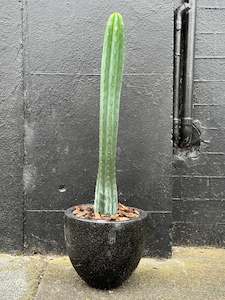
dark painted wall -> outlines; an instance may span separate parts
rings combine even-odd
[[[23,230],[25,224],[25,247],[31,250],[50,249],[63,251],[62,219],[63,209],[72,204],[92,199],[97,168],[97,140],[100,55],[103,27],[107,14],[118,8],[124,15],[127,27],[127,58],[122,100],[118,157],[118,174],[121,197],[130,203],[153,211],[149,220],[149,242],[155,238],[159,242],[151,250],[157,249],[169,251],[168,229],[170,225],[169,183],[171,146],[170,141],[171,120],[167,117],[171,114],[172,60],[172,4],[167,1],[127,1],[116,2],[94,1],[46,1],[30,0],[25,3],[4,1],[0,12],[3,25],[0,34],[0,64],[1,68],[0,107],[1,183],[0,188],[0,247],[4,250],[23,250]],[[225,171],[224,144],[225,138],[224,70],[225,26],[225,0],[198,0],[195,71],[194,116],[201,126],[203,142],[199,158],[193,159],[174,160],[173,189],[173,239],[176,244],[202,244],[225,245],[225,205]],[[58,189],[61,185],[65,185],[66,192],[60,193]],[[181,1],[173,0],[173,4],[176,8]],[[25,220],[23,220],[23,207],[25,203]],[[25,153],[23,148],[25,131]]]
[[[185,244],[214,245],[225,246],[225,139],[225,29],[225,0],[216,1],[212,0],[199,0],[197,14],[196,50],[195,61],[194,110],[194,117],[201,125],[203,143],[200,150],[200,154],[197,159],[185,158],[174,162],[173,189],[173,219],[174,223],[173,232],[173,238],[175,243],[180,244]]]
[[[130,205],[143,208],[149,211],[148,241],[146,247],[146,253],[169,255],[170,249],[169,229],[171,222],[171,204],[170,183],[172,154],[171,141],[172,85],[173,13],[171,1],[147,0],[137,1],[90,1],[64,1],[60,0],[48,1],[29,0],[24,7],[25,65],[25,102],[26,106],[25,123],[25,161],[24,172],[25,194],[25,248],[31,251],[60,251],[64,251],[63,226],[63,210],[72,205],[93,200],[98,158],[98,134],[99,78],[101,51],[105,22],[111,12],[119,11],[123,14],[127,33],[126,63],[121,105],[118,152],[118,185],[120,198]]]
[[[21,6],[20,2],[3,0],[1,2],[0,17],[1,21],[0,40],[0,132],[0,250],[21,250],[23,247],[23,137],[24,133],[23,126],[23,101],[22,78],[22,29]]]

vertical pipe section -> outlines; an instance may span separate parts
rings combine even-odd
[[[179,130],[180,126],[179,105],[180,98],[181,68],[181,37],[182,23],[182,19],[183,13],[187,11],[189,8],[189,4],[185,2],[181,6],[176,9],[175,14],[175,22],[174,31],[175,35],[174,58],[174,93],[173,114],[173,140],[174,146],[180,145],[179,144]]]
[[[187,16],[187,25],[188,23],[186,42],[187,47],[186,50],[186,63],[184,83],[184,97],[183,106],[182,127],[182,144],[185,146],[190,146],[192,135],[192,107],[193,87],[194,65],[194,59],[195,39],[196,17],[196,0],[189,0],[188,2],[189,8]]]

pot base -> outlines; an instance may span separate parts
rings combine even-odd
[[[104,271],[98,268],[92,269],[92,272],[86,271],[90,268],[84,265],[81,268],[77,266],[76,262],[75,262],[71,259],[70,259],[73,266],[76,271],[81,278],[90,286],[97,289],[107,290],[116,288],[120,286],[125,280],[129,278],[132,273],[136,268],[140,260],[136,261],[136,265],[132,264],[132,265],[125,264],[125,270],[122,266],[117,270],[113,269],[104,270]]]

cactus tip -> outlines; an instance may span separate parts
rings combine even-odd
[[[122,15],[118,12],[114,12],[114,14],[113,12],[111,16],[113,17],[118,16],[116,17],[122,18]]]

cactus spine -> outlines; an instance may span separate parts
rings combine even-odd
[[[102,56],[101,67],[100,98],[100,109],[99,132],[99,162],[97,179],[95,193],[95,212],[106,215],[112,215],[117,212],[118,202],[118,198],[116,178],[116,164],[117,142],[119,117],[120,99],[123,72],[124,50],[124,29],[122,16],[118,13],[113,13],[108,20],[105,31]]]

